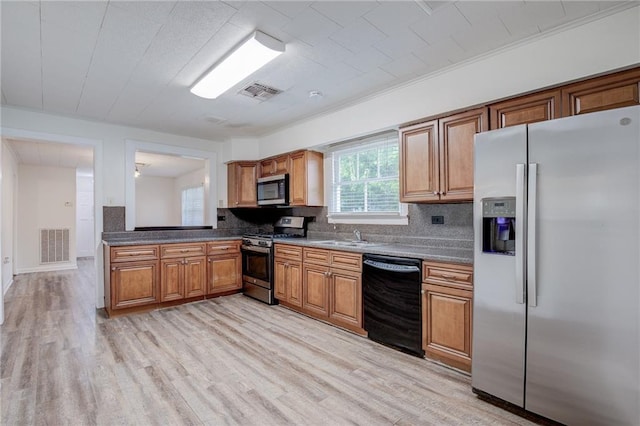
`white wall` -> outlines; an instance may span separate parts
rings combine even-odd
[[[17,234],[16,273],[68,269],[76,267],[76,213],[75,209],[76,187],[76,172],[74,168],[47,167],[18,164]],[[69,227],[70,233],[69,262],[40,265],[39,254],[40,229],[60,229]]]
[[[349,139],[387,129],[396,128],[402,124],[426,117],[499,99],[596,74],[640,63],[640,5],[583,25],[550,35],[444,71],[332,112],[282,129],[262,138],[260,142],[260,158],[303,148],[309,148],[325,144]]]
[[[136,227],[155,226],[179,226],[181,223],[180,213],[181,215],[180,202],[176,203],[174,187],[176,182],[175,178],[162,177],[142,175],[135,179],[136,189],[135,188],[136,222]]]
[[[76,169],[76,241],[77,257],[91,257],[95,256],[94,213],[94,180],[92,175],[80,173]]]
[[[17,193],[16,189],[17,181],[18,164],[14,153],[7,143],[2,141],[2,197],[1,204],[2,208],[1,219],[1,227],[0,234],[2,235],[1,250],[2,265],[1,290],[4,294],[13,282],[15,237],[14,218],[14,210],[16,202]]]
[[[1,111],[1,123],[3,128],[20,129],[35,132],[64,135],[101,140],[103,149],[103,162],[95,167],[104,170],[104,181],[101,199],[96,207],[102,209],[102,205],[125,206],[125,166],[124,162],[125,154],[125,140],[132,139],[217,153],[219,168],[225,171],[219,173],[221,179],[216,184],[218,188],[223,188],[226,195],[226,168],[223,164],[226,160],[223,155],[223,143],[214,141],[169,134],[131,127],[115,125],[44,113],[24,110],[18,108],[2,106]]]

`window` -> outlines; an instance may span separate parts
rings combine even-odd
[[[186,188],[182,189],[181,215],[182,217],[182,226],[198,226],[204,224],[204,186],[202,185]]]
[[[329,215],[329,223],[385,223],[406,224],[406,206],[399,202],[399,149],[397,132],[393,131],[371,137],[354,143],[340,144],[331,153],[332,179],[331,197]]]

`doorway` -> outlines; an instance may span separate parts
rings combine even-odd
[[[14,189],[10,189],[3,178],[2,201],[14,197],[15,201],[12,211],[14,219],[10,226],[3,213],[3,241],[7,238],[14,240],[13,247],[2,250],[1,257],[10,259],[10,267],[5,263],[0,265],[1,276],[40,271],[52,271],[77,268],[77,257],[89,257],[94,270],[102,270],[101,247],[97,243],[102,227],[102,210],[94,208],[101,197],[102,170],[94,165],[101,165],[102,151],[102,142],[98,140],[34,132],[17,129],[2,128],[2,146],[3,174],[6,170],[8,161],[16,171]],[[43,262],[45,245],[42,236],[56,237],[55,242],[59,243],[57,236],[62,235],[62,243],[58,246],[54,245],[56,251],[60,246],[62,255],[50,256]],[[93,274],[91,286],[94,290],[97,309],[103,306],[102,274]],[[4,320],[4,298],[5,288],[0,288],[0,325]],[[54,182],[60,183],[63,176],[70,177],[65,181],[71,183],[71,192]],[[71,222],[61,222],[62,217],[71,217]],[[81,217],[76,208],[82,208],[84,212]],[[84,243],[79,243],[76,237],[81,237]],[[82,176],[82,184],[77,183]],[[77,195],[76,188],[81,190]],[[75,219],[81,219],[80,224]],[[25,187],[27,194],[23,194]]]

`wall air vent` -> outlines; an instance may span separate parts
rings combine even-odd
[[[40,229],[40,264],[63,262],[69,262],[69,229]]]
[[[259,83],[255,82],[240,90],[238,93],[242,95],[247,96],[254,99],[262,101],[267,100],[280,93],[282,93],[282,90]]]

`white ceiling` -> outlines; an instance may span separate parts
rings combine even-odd
[[[261,135],[277,128],[510,44],[535,36],[581,19],[589,19],[612,10],[628,7],[635,2],[597,1],[425,1],[432,14],[428,14],[414,1],[155,1],[95,1],[75,2],[2,0],[1,5],[1,76],[2,104],[208,139]],[[208,68],[256,28],[286,43],[287,52],[214,101],[191,95],[189,88]],[[285,91],[281,94],[262,103],[236,93],[240,88],[255,80]],[[309,98],[309,91],[322,91],[323,98]]]
[[[19,140],[8,138],[3,138],[3,141],[8,143],[17,158],[19,164],[72,168],[77,169],[77,173],[93,175],[93,148],[79,145],[75,145],[60,143],[42,142],[27,140]]]
[[[181,176],[194,171],[203,169],[205,165],[204,160],[192,158],[163,154],[142,152],[138,151],[135,155],[135,161],[142,176],[168,177],[173,178]]]

